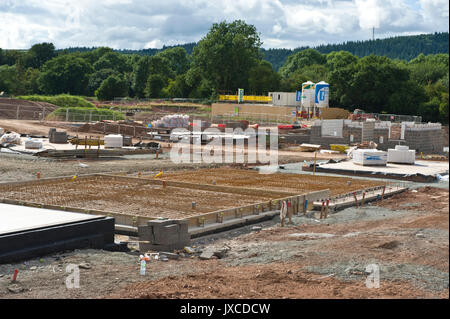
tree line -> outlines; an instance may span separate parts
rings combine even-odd
[[[148,55],[117,51],[103,46],[92,50],[55,50],[53,43],[41,43],[33,45],[29,50],[0,50],[0,91],[6,91],[9,95],[40,94],[53,95],[63,93],[87,96],[95,96],[100,100],[108,100],[118,97],[159,98],[199,98],[213,100],[221,93],[235,94],[238,88],[244,88],[246,94],[265,95],[270,91],[297,91],[306,80],[317,82],[322,80],[330,83],[330,106],[350,109],[361,108],[368,112],[422,115],[424,120],[448,122],[448,76],[448,54],[419,54],[412,59],[392,59],[386,56],[370,55],[360,57],[348,51],[340,50],[323,53],[318,49],[304,48],[289,55],[277,72],[266,58],[267,54],[261,48],[262,42],[255,27],[239,19],[230,23],[224,22],[213,24],[209,31],[196,45],[191,44],[190,54],[183,46],[168,47]]]

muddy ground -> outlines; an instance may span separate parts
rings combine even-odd
[[[313,217],[295,216],[291,225],[281,228],[277,219],[259,224],[263,229],[255,231],[251,225],[238,229],[193,240],[192,245],[199,249],[226,248],[228,252],[220,259],[201,260],[194,254],[180,253],[179,260],[151,261],[145,276],[139,276],[138,251],[125,252],[109,252],[97,250],[81,250],[48,256],[16,264],[0,265],[0,298],[449,298],[449,222],[448,189],[427,187],[414,189],[381,202],[376,202],[361,208],[349,208],[331,215],[325,220],[318,220]],[[80,265],[80,288],[67,289],[65,283],[71,273],[66,271],[69,264]],[[379,272],[379,288],[368,288],[365,282],[371,282],[377,268]],[[12,287],[10,281],[15,268],[19,269],[18,284]]]

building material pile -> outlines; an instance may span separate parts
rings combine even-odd
[[[188,115],[180,114],[170,114],[172,115],[167,115],[158,120],[154,121],[151,123],[152,127],[163,128],[187,128],[189,125],[189,117]]]
[[[387,152],[381,151],[374,149],[358,149],[353,151],[353,163],[356,164],[366,166],[376,165],[377,166],[386,166],[387,160]]]
[[[141,243],[139,245],[140,251],[167,251],[180,250],[189,245],[190,243],[190,235],[188,231],[188,220],[154,220],[146,222],[148,225],[138,226],[138,232]]]
[[[59,132],[55,129],[57,128],[50,128],[49,131],[49,142],[52,143],[59,143],[63,144],[67,143],[67,138],[68,140],[67,133],[64,131]]]
[[[21,143],[20,134],[14,132],[10,132],[10,133],[3,134],[0,138],[0,144],[15,144],[20,145]]]
[[[415,158],[416,154],[415,150],[410,150],[408,146],[404,145],[397,145],[396,144],[395,149],[388,149],[387,158],[387,162],[393,163],[408,164],[414,164],[415,162]]]

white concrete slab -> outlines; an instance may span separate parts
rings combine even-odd
[[[337,169],[357,171],[368,171],[384,173],[399,174],[404,174],[406,175],[419,173],[425,175],[432,175],[448,173],[449,169],[449,162],[416,161],[414,165],[399,164],[389,163],[385,166],[364,166],[355,164],[350,161],[342,161],[344,162],[337,163],[321,164],[320,167],[327,169]]]
[[[19,231],[29,230],[44,227],[52,226],[69,223],[103,218],[101,216],[77,213],[31,207],[7,204],[0,203],[0,234],[4,234]]]

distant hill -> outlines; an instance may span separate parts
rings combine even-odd
[[[382,56],[386,56],[393,59],[411,60],[421,53],[426,54],[449,53],[449,32],[443,32],[441,33],[427,34],[408,36],[401,36],[381,39],[362,41],[351,41],[339,44],[330,44],[317,46],[313,48],[322,53],[328,53],[334,51],[348,51],[357,56],[362,57],[372,54]],[[286,62],[287,56],[310,47],[300,47],[295,49],[261,49],[265,59],[271,63],[276,71]],[[177,47],[181,47],[185,48],[188,54],[191,54],[197,43],[188,43],[172,46],[165,46],[160,49],[148,49],[136,50],[122,49],[114,51],[126,54],[153,55],[168,48]],[[82,47],[75,47],[57,51],[76,52],[93,51],[95,47],[90,48]]]
[[[351,41],[340,44],[331,44],[312,47],[322,53],[328,53],[334,51],[348,51],[359,57],[366,56],[372,54],[382,56],[386,56],[393,59],[411,60],[421,53],[426,54],[449,53],[449,32],[426,34],[410,36],[401,36],[381,39],[362,41]],[[288,56],[309,47],[300,47],[292,50],[286,49],[274,49],[262,50],[267,61],[271,62],[273,66],[276,70],[284,64]]]
[[[159,52],[169,48],[178,47],[184,47],[188,54],[192,53],[193,49],[196,45],[196,43],[185,43],[187,44],[182,44],[171,46],[165,46],[165,45],[160,49],[153,48],[137,50],[125,49],[115,49],[114,51],[125,54],[130,54],[147,55],[151,56],[154,55]],[[61,52],[64,51],[68,53],[79,52],[84,52],[91,51],[97,48],[98,47],[71,47],[69,48],[56,50],[57,52]]]

